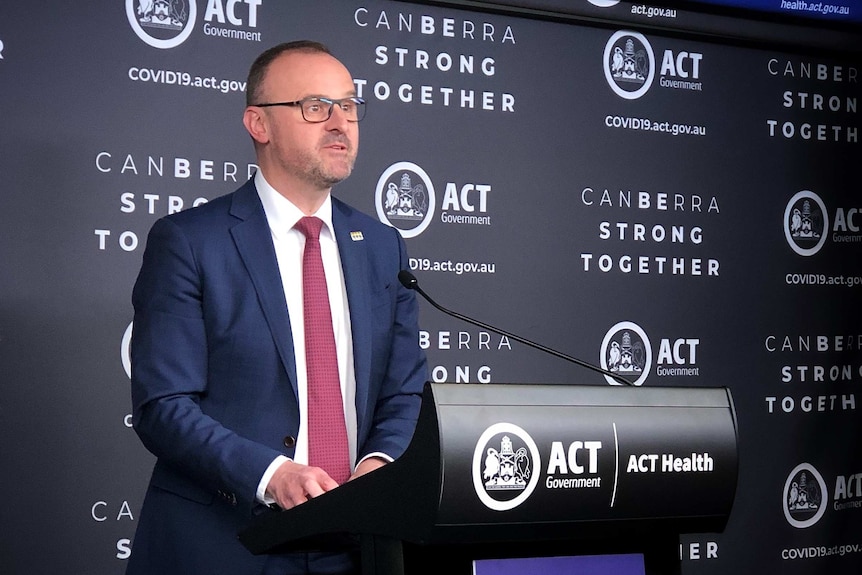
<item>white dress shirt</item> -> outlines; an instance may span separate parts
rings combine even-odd
[[[270,228],[288,309],[295,355],[300,422],[293,460],[302,464],[308,464],[307,388],[302,282],[302,260],[306,237],[293,226],[306,214],[270,186],[259,169],[255,176],[255,183]],[[327,196],[326,200],[314,215],[324,222],[320,235],[321,255],[325,272],[332,317],[348,441],[349,454],[351,463],[355,461],[357,452],[357,418],[355,404],[355,377],[352,339],[347,294],[333,226],[331,197]],[[288,458],[280,456],[271,464],[262,478],[257,491],[258,500],[268,504],[273,502],[264,492],[275,470]]]

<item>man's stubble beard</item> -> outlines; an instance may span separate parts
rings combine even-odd
[[[293,173],[306,182],[319,189],[328,189],[348,178],[352,172],[357,155],[356,146],[349,143],[349,154],[346,159],[347,165],[342,169],[342,162],[337,162],[337,167],[329,168],[321,156],[313,153],[305,152],[297,152],[288,156],[288,158],[281,161],[283,167],[288,173]]]

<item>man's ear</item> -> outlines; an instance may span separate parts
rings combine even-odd
[[[267,119],[262,109],[255,106],[248,106],[243,115],[243,124],[250,135],[257,143],[267,143],[269,139]]]

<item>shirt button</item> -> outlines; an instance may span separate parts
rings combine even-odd
[[[292,436],[286,436],[283,441],[284,446],[287,448],[293,448],[296,444],[296,438]]]

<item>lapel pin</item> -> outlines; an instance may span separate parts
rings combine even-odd
[[[361,231],[350,231],[350,236],[353,241],[360,241],[365,240]]]

